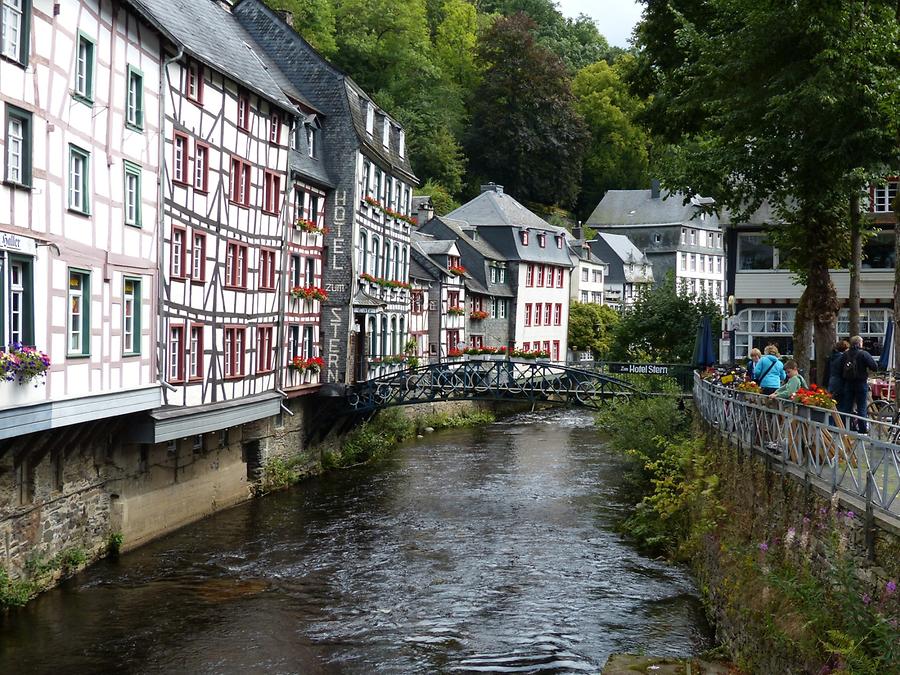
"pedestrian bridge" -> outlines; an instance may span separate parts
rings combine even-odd
[[[504,359],[498,360],[443,361],[395,372],[355,384],[346,390],[346,401],[353,410],[362,412],[394,406],[457,400],[516,401],[597,408],[607,399],[646,395],[646,390],[638,388],[624,379],[600,372],[547,362]]]

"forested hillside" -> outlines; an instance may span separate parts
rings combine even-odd
[[[648,183],[648,138],[635,120],[644,104],[630,94],[624,80],[633,65],[632,55],[609,45],[590,18],[566,19],[549,0],[266,0],[271,7],[292,12],[294,28],[328,58],[354,78],[382,106],[406,126],[414,169],[424,184],[419,192],[433,195],[440,211],[475,194],[480,183],[494,180],[522,201],[585,218],[608,188],[640,188]]]

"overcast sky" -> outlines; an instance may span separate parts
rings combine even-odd
[[[561,12],[568,17],[574,18],[583,13],[593,18],[596,22],[600,32],[605,36],[611,45],[626,47],[633,28],[639,19],[642,11],[642,5],[634,0],[557,0]]]

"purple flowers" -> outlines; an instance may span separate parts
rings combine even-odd
[[[862,596],[862,601],[864,605],[868,606],[871,602],[871,598],[868,593],[864,593]]]
[[[764,553],[768,551],[769,550],[769,546],[767,542],[763,542],[759,544],[759,550]]]
[[[889,595],[893,594],[897,588],[897,583],[893,580],[889,580],[886,585],[886,593]]]
[[[845,515],[849,519],[847,520],[851,520],[855,517],[855,513],[852,511],[847,511]]]
[[[37,377],[44,376],[50,366],[50,356],[32,347],[16,342],[0,351],[0,380],[11,382],[16,381],[21,385]]]

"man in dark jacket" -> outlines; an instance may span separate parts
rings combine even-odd
[[[868,370],[876,371],[878,367],[874,359],[866,350],[862,349],[863,339],[859,336],[853,336],[850,340],[850,349],[844,354],[842,376],[844,384],[843,394],[841,398],[841,413],[854,413],[862,419],[856,420],[856,430],[860,433],[867,433],[866,419],[868,400]]]

